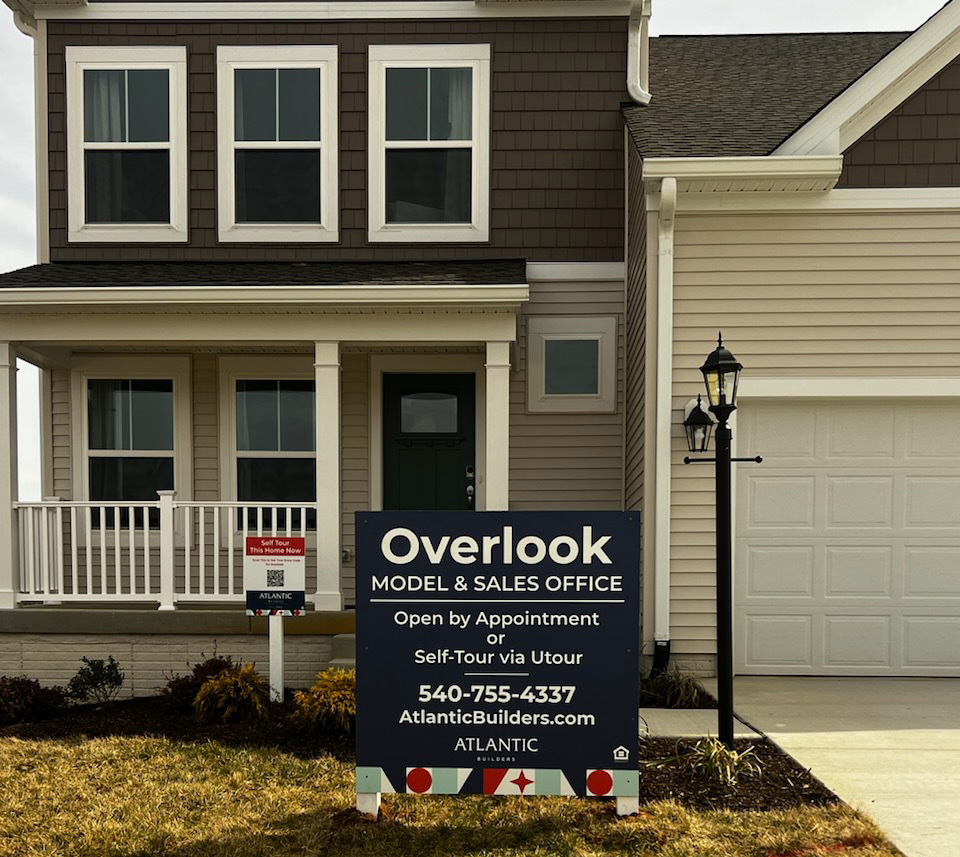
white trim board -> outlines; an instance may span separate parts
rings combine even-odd
[[[960,53],[960,1],[952,0],[937,13],[793,134],[773,152],[777,155],[840,154],[939,72]]]
[[[860,398],[960,398],[960,377],[787,377],[740,377],[738,399],[775,398],[801,399]]]
[[[620,262],[526,262],[527,280],[552,281],[611,282],[625,281],[626,276],[626,263]]]
[[[960,209],[960,187],[910,188],[836,189],[823,193],[679,193],[677,206],[680,213],[746,212],[815,213],[839,213],[928,212]],[[659,197],[648,193],[648,210],[658,210]]]
[[[825,191],[833,187],[841,175],[844,160],[838,155],[808,155],[810,156],[703,157],[649,158],[644,161],[642,175],[643,181],[650,182],[673,177],[678,181],[678,191],[696,193],[732,191],[740,193],[761,191],[776,192],[792,191],[801,192]]]
[[[514,2],[476,3],[471,0],[432,0],[428,2],[377,2],[373,0],[346,0],[342,2],[244,2],[240,4],[217,2],[102,2],[79,6],[38,7],[33,11],[37,19],[194,20],[344,20],[367,19],[460,19],[530,18],[629,17],[630,0],[593,0],[589,2]]]

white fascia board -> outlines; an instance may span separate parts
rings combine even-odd
[[[948,377],[886,377],[874,376],[848,377],[757,377],[741,378],[737,396],[742,399],[844,399],[867,398],[885,399],[894,398],[944,398],[955,399],[960,397],[960,379]]]
[[[63,288],[18,288],[0,289],[0,306],[21,309],[90,306],[152,306],[157,308],[176,305],[233,305],[327,307],[365,306],[370,307],[409,306],[434,307],[515,307],[529,300],[529,287],[524,284],[510,285],[429,286],[417,285],[320,287],[316,286],[230,287]]]
[[[839,154],[897,107],[954,59],[960,51],[960,0],[952,0],[937,13],[793,134],[774,151],[773,155],[799,155],[817,153]]]
[[[507,2],[491,4],[479,4],[469,0],[433,0],[427,3],[402,0],[395,2],[381,2],[361,0],[341,0],[337,2],[270,2],[243,2],[241,11],[236,4],[217,2],[105,2],[79,7],[37,8],[37,18],[55,19],[174,20],[285,20],[424,19],[579,17],[627,17],[630,12],[629,0],[595,0],[591,2]]]
[[[960,187],[938,188],[878,188],[856,189],[845,188],[816,193],[780,193],[756,192],[681,194],[678,201],[678,210],[683,213],[753,212],[804,213],[880,213],[885,212],[908,213],[960,210]],[[660,198],[655,194],[647,194],[647,210],[658,210]]]
[[[661,180],[667,177],[677,178],[679,192],[722,190],[734,192],[753,191],[787,191],[795,189],[827,189],[836,184],[843,166],[842,157],[830,155],[813,155],[794,157],[768,156],[736,157],[648,158],[644,160],[642,177],[645,182]]]

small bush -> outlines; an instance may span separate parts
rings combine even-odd
[[[640,679],[640,706],[679,709],[715,708],[714,701],[694,677],[674,668],[656,676]]]
[[[234,666],[206,680],[197,694],[193,704],[194,713],[201,722],[226,724],[230,722],[264,720],[267,715],[268,686],[266,681],[255,669],[253,664],[248,663],[241,667]]]
[[[113,657],[109,656],[107,660],[82,658],[84,665],[67,684],[67,695],[73,700],[80,702],[94,701],[98,703],[104,703],[116,697],[123,684],[125,676],[118,663]]]
[[[42,687],[37,680],[16,676],[0,676],[0,726],[24,721],[40,719],[54,714],[66,706],[66,693],[62,687]]]
[[[298,691],[294,696],[295,710],[293,717],[295,722],[308,729],[329,734],[350,736],[354,733],[356,716],[356,671],[331,668],[318,674],[316,683],[307,691]]]
[[[706,737],[698,740],[690,750],[678,754],[677,758],[681,765],[697,775],[728,786],[735,786],[741,774],[759,776],[762,772],[762,768],[751,747],[739,752],[729,748],[715,737]]]
[[[213,655],[193,665],[190,674],[184,676],[176,675],[169,678],[166,685],[161,691],[161,695],[170,706],[181,713],[189,713],[193,711],[193,704],[200,689],[207,680],[216,676],[225,671],[238,669],[238,665],[234,663],[230,656],[218,656],[215,648]]]

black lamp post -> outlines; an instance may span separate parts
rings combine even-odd
[[[718,728],[720,740],[728,747],[733,746],[733,632],[731,516],[731,461],[762,462],[761,457],[747,458],[731,458],[731,431],[727,421],[735,409],[739,376],[743,367],[723,345],[721,333],[717,349],[709,355],[701,368],[705,381],[710,410],[716,417],[716,458],[683,459],[685,463],[715,462],[716,527]],[[698,402],[684,421],[689,451],[694,452],[707,452],[710,418],[703,412],[699,395]]]

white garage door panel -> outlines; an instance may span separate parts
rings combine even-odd
[[[960,675],[960,453],[943,447],[960,422],[960,404],[900,400],[895,402],[747,403],[738,411],[738,449],[765,457],[762,466],[741,468],[737,474],[735,579],[737,636],[735,665],[740,673],[775,674]]]

